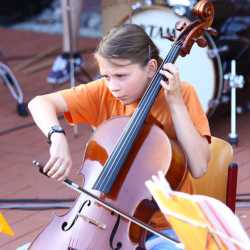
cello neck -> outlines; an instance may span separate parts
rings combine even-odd
[[[165,63],[174,63],[179,55],[182,44],[181,45],[180,41],[173,44],[169,52],[163,62],[158,69],[150,83],[138,105],[129,122],[125,128],[115,147],[110,156],[106,162],[103,170],[97,179],[92,189],[94,189],[106,194],[110,192],[115,181],[135,141],[135,140],[139,133],[155,100],[161,88],[160,82],[163,77],[159,72],[162,68]]]

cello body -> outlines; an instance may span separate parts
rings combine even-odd
[[[119,117],[107,121],[97,128],[86,147],[81,173],[83,177],[83,188],[110,203],[121,210],[148,224],[155,210],[150,207],[151,196],[144,183],[154,174],[158,171],[162,171],[167,174],[172,172],[174,176],[178,176],[177,180],[172,180],[172,187],[178,188],[185,176],[186,163],[185,158],[180,148],[170,140],[162,129],[155,125],[145,125],[131,151],[127,160],[110,193],[106,195],[92,189],[97,178],[103,169],[103,166],[113,149],[124,128],[129,121],[129,117]],[[46,228],[37,237],[32,243],[29,249],[34,250],[100,250],[121,249],[128,250],[136,249],[140,240],[143,230],[134,224],[99,205],[92,199],[85,194],[81,194],[69,212],[62,216],[56,216]]]

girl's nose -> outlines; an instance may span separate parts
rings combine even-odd
[[[108,82],[108,86],[111,92],[112,91],[114,93],[120,91],[120,88],[118,82],[117,84],[117,80],[116,82],[113,78],[110,78]]]

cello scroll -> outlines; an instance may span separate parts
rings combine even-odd
[[[189,24],[188,24],[184,21],[178,22],[176,25],[176,30],[180,31],[181,32],[177,38],[175,39],[175,43],[177,42],[181,42],[182,44],[180,54],[183,57],[190,53],[190,51],[194,43],[198,43],[196,44],[200,47],[204,47],[207,46],[207,42],[205,38],[203,36],[204,32],[208,32],[211,35],[217,35],[217,31],[214,29],[210,27],[213,21],[214,17],[214,8],[212,3],[206,0],[201,0],[194,6],[193,11],[193,15],[198,18],[194,20],[194,21]]]

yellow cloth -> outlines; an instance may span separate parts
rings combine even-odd
[[[3,215],[4,214],[0,213],[0,233],[2,233],[6,234],[10,236],[14,236],[14,232],[13,231],[9,225],[7,221]]]
[[[148,188],[163,212],[171,226],[175,231],[181,241],[185,246],[185,250],[227,250],[227,247],[223,243],[218,236],[210,233],[208,229],[204,225],[211,226],[209,222],[198,204],[194,201],[185,196],[177,195],[173,192],[167,193],[157,184],[151,181],[147,181],[146,184]]]

